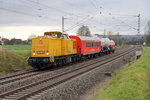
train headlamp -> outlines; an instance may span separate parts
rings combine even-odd
[[[46,53],[46,55],[49,55],[49,53]]]
[[[35,53],[32,54],[35,55]]]

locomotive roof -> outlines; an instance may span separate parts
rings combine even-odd
[[[77,36],[82,40],[93,40],[98,41],[101,40],[97,37],[93,37],[81,36]]]
[[[50,34],[54,33],[57,34],[59,33],[64,34],[68,34],[66,33],[55,31],[51,32],[46,32],[43,34]]]

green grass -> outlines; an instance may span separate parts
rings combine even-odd
[[[3,45],[5,46],[0,46],[0,75],[2,75],[10,73],[18,70],[22,70],[30,68],[30,65],[29,67],[27,63],[27,59],[31,54],[31,46],[29,45]]]
[[[115,47],[115,50],[123,49],[124,48],[129,47],[126,45],[119,45]]]
[[[146,48],[142,57],[134,63],[135,64],[130,65],[124,69],[116,72],[116,74],[114,74],[109,83],[104,89],[102,92],[98,93],[99,94],[91,99],[94,100],[150,100],[150,48]]]
[[[5,47],[11,50],[20,52],[24,51],[28,51],[31,50],[31,45],[4,45],[0,46],[1,47]]]

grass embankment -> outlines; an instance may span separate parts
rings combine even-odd
[[[98,93],[99,94],[92,99],[93,100],[150,100],[150,48],[146,48],[146,51],[145,49],[144,53],[141,58],[134,63],[135,64],[130,65],[124,69],[116,72],[116,74],[114,74],[109,83],[108,86],[106,86],[102,92]]]
[[[19,70],[27,69],[30,68],[27,63],[27,58],[30,56],[31,52],[31,46],[29,45],[3,45],[5,46],[0,46],[0,75],[2,75],[13,72]]]
[[[115,46],[115,50],[124,49],[122,48],[127,48],[129,46],[127,45],[117,45],[119,46]]]

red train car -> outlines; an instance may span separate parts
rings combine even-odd
[[[101,51],[101,46],[99,45],[101,45],[99,40],[100,39],[96,37],[92,37],[78,36],[69,36],[70,38],[75,39],[76,39],[76,45],[77,53],[81,54],[82,55],[88,55],[98,53]]]

